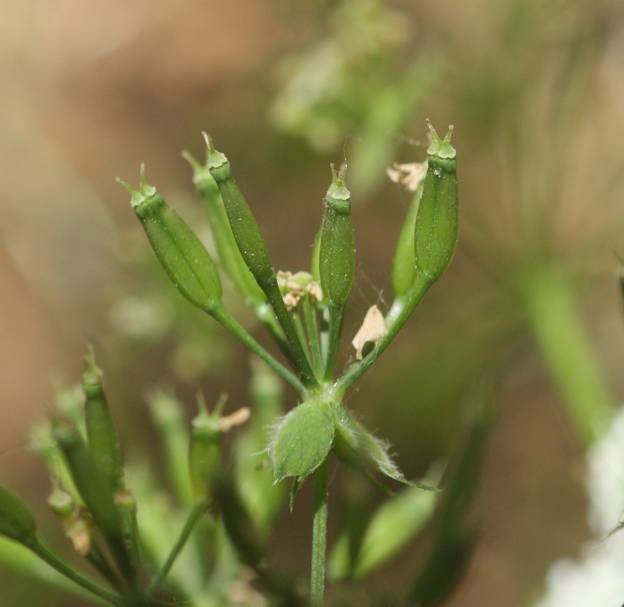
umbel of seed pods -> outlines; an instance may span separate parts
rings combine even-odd
[[[354,248],[350,194],[345,183],[345,168],[332,172],[332,181],[324,200],[324,212],[312,259],[312,273],[276,273],[254,216],[233,178],[229,161],[206,137],[207,155],[203,166],[186,154],[194,169],[194,181],[207,206],[221,266],[267,328],[292,367],[292,371],[276,359],[245,330],[224,307],[219,270],[201,241],[151,184],[146,183],[142,169],[139,189],[131,189],[131,203],[162,266],[183,297],[221,323],[299,392],[302,402],[275,423],[267,450],[277,480],[292,477],[295,487],[307,476],[321,468],[330,453],[369,476],[382,475],[403,483],[408,482],[390,457],[387,444],[368,431],[342,406],[344,392],[377,360],[402,327],[432,284],[440,278],[451,260],[457,241],[458,205],[455,150],[450,143],[452,127],[442,140],[428,123],[431,142],[427,152],[427,170],[423,183],[418,187],[400,235],[393,262],[394,301],[385,317],[373,306],[358,334],[358,356],[338,378],[335,369],[344,310],[353,280]],[[78,574],[47,549],[38,538],[34,517],[18,498],[0,486],[0,534],[27,547],[59,572],[110,604],[136,604],[139,557],[135,504],[124,482],[122,454],[102,384],[102,375],[91,353],[87,356],[83,382],[86,440],[74,422],[64,418],[53,419],[53,435],[67,465],[76,499],[57,484],[49,501],[76,547],[111,583],[120,594],[111,593]],[[193,428],[189,457],[189,467],[196,504],[183,531],[183,540],[206,509],[220,469],[219,449],[221,434],[247,418],[247,409],[222,419],[219,406],[209,415],[202,406]],[[184,542],[180,542],[137,600],[154,593],[167,574]],[[318,514],[320,530],[327,509],[322,498],[315,514],[316,555],[324,553],[324,539],[316,535]],[[94,526],[116,564],[112,567],[91,533]],[[322,596],[323,578],[312,581],[314,603]],[[324,472],[316,477],[323,496]],[[89,525],[81,514],[88,511]]]
[[[428,122],[430,141],[427,155],[428,169],[403,226],[393,264],[395,299],[385,318],[378,309],[370,310],[357,342],[369,346],[358,348],[358,360],[350,364],[339,378],[335,372],[344,312],[353,281],[355,254],[350,193],[345,182],[346,166],[332,172],[332,180],[324,199],[324,211],[313,254],[311,278],[320,282],[316,297],[300,297],[284,291],[284,283],[292,284],[294,275],[275,270],[266,244],[251,209],[234,178],[230,161],[204,134],[207,148],[205,162],[201,164],[185,151],[184,156],[192,165],[194,182],[207,207],[221,267],[276,340],[292,369],[287,369],[240,326],[223,305],[220,272],[205,247],[181,217],[165,201],[153,185],[146,184],[142,168],[140,189],[132,189],[132,205],[162,266],[182,294],[232,332],[301,393],[301,403],[275,424],[267,450],[274,467],[276,481],[289,476],[300,481],[318,468],[332,451],[356,466],[404,481],[388,454],[386,444],[365,430],[342,406],[343,394],[375,361],[399,331],[431,285],[441,276],[452,258],[457,239],[458,209],[455,150],[451,144],[452,127],[442,139]]]

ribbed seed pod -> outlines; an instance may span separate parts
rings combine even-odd
[[[188,152],[184,152],[183,157],[188,160],[193,169],[193,182],[205,203],[208,211],[208,219],[215,243],[220,261],[232,281],[245,298],[255,307],[267,301],[265,296],[245,262],[239,250],[227,216],[218,186],[211,174],[207,164],[201,166]]]
[[[400,297],[407,293],[414,282],[416,274],[415,245],[415,227],[418,210],[423,190],[423,183],[421,183],[414,194],[398,239],[392,266],[392,283],[394,292],[396,297]]]
[[[189,450],[189,471],[194,499],[206,501],[212,497],[215,475],[218,473],[221,459],[221,439],[222,435],[218,424],[219,410],[215,411],[217,416],[208,414],[204,404],[200,402],[200,411],[193,421]]]
[[[332,306],[341,307],[345,304],[352,286],[355,260],[353,229],[351,217],[351,198],[349,190],[345,187],[344,178],[347,166],[343,164],[337,173],[332,164],[332,182],[325,196],[325,210],[322,222],[319,249],[319,269],[321,285],[324,295]]]
[[[454,252],[457,241],[458,229],[458,195],[456,169],[456,152],[451,143],[452,125],[444,138],[440,139],[432,125],[428,122],[431,141],[428,151],[428,167],[415,225],[415,255],[417,268],[432,282],[438,279],[449,264]]]
[[[53,435],[65,457],[73,479],[82,499],[89,510],[97,526],[102,532],[118,560],[122,562],[126,561],[127,555],[123,540],[123,534],[120,516],[114,501],[113,488],[108,477],[97,465],[94,457],[87,447],[76,427],[69,421],[62,419],[54,419],[53,424]]]
[[[207,146],[207,167],[218,186],[233,235],[240,253],[248,268],[267,297],[284,332],[290,353],[297,369],[303,378],[310,382],[314,381],[314,376],[305,352],[296,332],[293,321],[284,304],[266,244],[251,210],[233,177],[229,160],[222,152],[216,150],[208,136],[204,134]]]
[[[275,279],[275,275],[266,244],[253,214],[232,175],[230,163],[225,154],[214,149],[210,140],[206,136],[207,150],[207,166],[211,175],[217,184],[222,197],[225,210],[228,217],[230,226],[239,250],[247,266],[263,290],[270,286]]]
[[[169,206],[153,186],[145,183],[143,167],[141,167],[141,184],[137,191],[119,180],[131,193],[131,203],[161,264],[179,291],[192,303],[201,309],[209,312],[220,305],[222,292],[220,280],[217,269],[207,250],[195,234],[176,212]]]
[[[85,359],[85,368],[82,378],[82,387],[85,397],[85,422],[89,449],[93,456],[95,463],[106,476],[114,489],[120,489],[123,485],[123,460],[118,435],[108,405],[102,382],[103,373],[96,363],[93,350],[91,347]]]
[[[20,543],[28,547],[32,546],[36,539],[36,523],[34,517],[21,500],[2,487],[0,487],[0,535],[4,536]]]

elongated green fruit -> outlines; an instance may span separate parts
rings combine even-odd
[[[319,271],[322,291],[331,305],[338,307],[344,306],[352,287],[355,259],[353,229],[351,217],[351,195],[344,182],[344,176],[347,166],[343,164],[338,172],[332,167],[332,182],[324,198],[325,209],[321,227],[319,250]]]
[[[308,381],[314,381],[312,369],[297,335],[293,321],[288,312],[284,303],[266,245],[253,214],[232,175],[230,163],[225,154],[216,150],[208,136],[204,134],[207,146],[207,167],[218,186],[233,235],[241,255],[251,273],[267,297],[284,332],[295,365],[303,378]]]
[[[264,303],[266,298],[240,253],[225,210],[219,188],[211,174],[207,164],[201,165],[187,152],[183,152],[184,158],[188,160],[193,169],[193,182],[205,203],[208,211],[208,218],[220,261],[232,281],[245,298],[255,307]]]
[[[28,547],[32,546],[36,538],[36,523],[33,516],[20,499],[2,487],[0,487],[0,535],[4,536],[20,543]]]
[[[432,125],[428,122],[431,141],[428,151],[428,168],[423,188],[423,192],[417,214],[415,226],[415,248],[416,268],[432,282],[439,278],[450,262],[456,246],[458,231],[458,197],[456,167],[456,152],[450,142],[454,128],[450,127],[444,139],[440,139]]]
[[[193,421],[189,450],[189,471],[193,493],[196,500],[208,501],[211,496],[215,477],[219,470],[221,457],[221,442],[222,434],[219,429],[218,420],[222,403],[212,415],[208,414],[204,404],[200,400],[200,411]]]
[[[76,486],[94,521],[103,534],[120,565],[125,573],[129,574],[132,568],[130,564],[125,546],[121,519],[114,500],[114,493],[109,477],[102,471],[73,423],[63,419],[54,419],[53,424],[53,435],[64,455]]]
[[[343,310],[352,286],[355,260],[353,229],[351,218],[351,195],[344,182],[346,167],[343,163],[338,173],[331,164],[332,181],[324,200],[325,208],[320,231],[319,253],[318,253],[320,281],[324,299],[329,303],[329,333],[327,343],[327,354],[325,363],[325,377],[328,381],[332,378],[338,353],[343,317]]]
[[[131,193],[131,203],[161,264],[179,291],[192,303],[201,309],[209,312],[220,304],[222,292],[218,271],[208,252],[197,236],[175,211],[167,205],[154,186],[147,184],[144,178],[144,170],[142,166],[141,171],[141,184],[137,191],[118,179]]]
[[[402,297],[409,291],[413,284],[416,274],[415,241],[415,231],[416,219],[423,190],[423,183],[421,183],[414,194],[399,236],[393,261],[392,274],[392,283],[394,291],[396,297]]]
[[[249,269],[263,290],[270,288],[275,280],[275,275],[266,244],[251,210],[232,175],[230,162],[224,154],[213,147],[210,139],[206,135],[207,151],[207,168],[218,186],[231,229],[241,255]]]
[[[93,350],[91,347],[85,359],[85,368],[82,378],[82,387],[85,397],[85,419],[89,450],[91,451],[95,463],[106,476],[114,489],[120,489],[123,485],[123,460],[118,435],[108,405],[102,382],[103,373],[96,363]]]

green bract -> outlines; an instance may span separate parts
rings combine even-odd
[[[27,546],[31,546],[36,538],[36,523],[34,518],[30,511],[25,507],[21,500],[0,486],[0,534]]]
[[[389,454],[389,444],[368,431],[341,406],[336,414],[336,439],[335,450],[337,455],[346,463],[370,475],[381,474],[398,482],[409,484],[405,477]]]
[[[332,182],[325,196],[325,210],[321,227],[319,249],[319,270],[321,286],[324,295],[332,306],[343,306],[346,302],[352,286],[355,260],[353,229],[351,218],[351,195],[344,182],[344,177],[346,170],[346,165],[342,165],[337,173],[332,164]]]
[[[415,224],[415,257],[417,269],[432,281],[437,280],[449,264],[456,246],[458,231],[458,198],[456,168],[456,153],[450,142],[453,130],[450,126],[444,140],[440,139],[432,125],[428,123],[430,132],[431,144],[428,149],[428,167]]]
[[[196,235],[174,210],[167,205],[154,186],[145,183],[142,167],[140,188],[136,190],[126,185],[132,194],[131,202],[137,216],[140,220],[159,261],[179,291],[193,304],[206,311],[211,311],[220,304],[222,292],[221,285],[217,269],[207,250]]]
[[[331,449],[334,437],[335,425],[334,412],[331,405],[322,400],[310,400],[296,407],[280,420],[274,430],[273,438],[269,447],[269,452],[273,465],[275,480],[279,481],[287,477],[302,479],[314,472],[325,460]]]
[[[330,560],[330,571],[333,578],[353,577],[357,578],[384,564],[402,550],[423,528],[431,518],[438,497],[435,493],[422,491],[419,487],[407,487],[381,505],[369,522],[355,554],[350,554],[350,538],[348,532],[341,535],[334,547]]]
[[[85,397],[85,419],[89,450],[90,450],[97,466],[107,476],[112,487],[119,490],[123,485],[123,460],[118,435],[108,405],[102,382],[103,373],[96,363],[92,348],[85,358],[85,370],[82,377],[82,386]]]

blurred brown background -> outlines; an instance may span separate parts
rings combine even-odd
[[[141,435],[130,456],[150,446],[142,395],[148,386],[164,381],[191,396],[200,386],[210,398],[226,390],[236,402],[246,400],[247,359],[237,346],[217,346],[229,340],[215,328],[211,360],[206,368],[184,349],[171,360],[172,335],[119,353],[119,299],[131,292],[140,302],[144,273],[153,273],[157,288],[170,289],[151,258],[134,263],[144,247],[125,191],[114,182],[115,175],[136,183],[140,162],[146,162],[148,178],[197,226],[204,221],[180,149],[202,153],[201,130],[208,130],[228,156],[263,228],[279,269],[306,269],[328,179],[327,162],[341,160],[353,138],[366,145],[366,135],[351,124],[342,144],[329,150],[314,149],[296,135],[278,130],[269,108],[284,84],[279,65],[329,35],[329,16],[339,3],[250,0],[165,2],[161,0],[98,3],[25,1],[0,3],[0,155],[2,182],[0,209],[0,388],[2,479],[42,503],[48,481],[26,448],[30,427],[45,415],[57,382],[76,380],[87,341],[99,347],[125,437]],[[574,552],[585,536],[582,445],[566,414],[561,393],[545,365],[512,284],[524,258],[553,260],[572,277],[575,308],[610,399],[619,401],[623,347],[616,276],[621,239],[624,33],[619,2],[530,2],[491,0],[463,3],[386,2],[399,13],[408,31],[401,52],[407,57],[429,54],[445,64],[437,83],[391,136],[394,159],[406,161],[422,160],[423,152],[405,141],[424,137],[424,117],[430,116],[441,129],[454,122],[459,159],[462,213],[461,244],[453,266],[387,355],[350,398],[350,406],[392,442],[402,464],[411,475],[421,472],[437,457],[451,452],[461,424],[463,395],[476,376],[495,368],[504,378],[497,399],[497,420],[475,513],[482,533],[478,550],[452,606],[524,605],[538,589],[548,562]],[[369,304],[390,301],[389,266],[409,195],[385,181],[362,197],[355,214],[359,278],[346,324],[352,335]],[[303,515],[284,519],[280,533],[301,538],[301,554],[293,560],[276,539],[275,558],[294,570],[304,569],[309,535]],[[518,216],[518,183],[528,184],[526,208],[548,208],[548,236],[538,238]],[[564,136],[549,131],[549,119],[567,113]],[[578,69],[578,85],[568,88],[558,77]],[[24,590],[8,590],[4,604],[18,604]],[[410,571],[408,556],[391,573]],[[187,311],[192,322],[210,322]],[[553,181],[539,189],[545,174]]]

